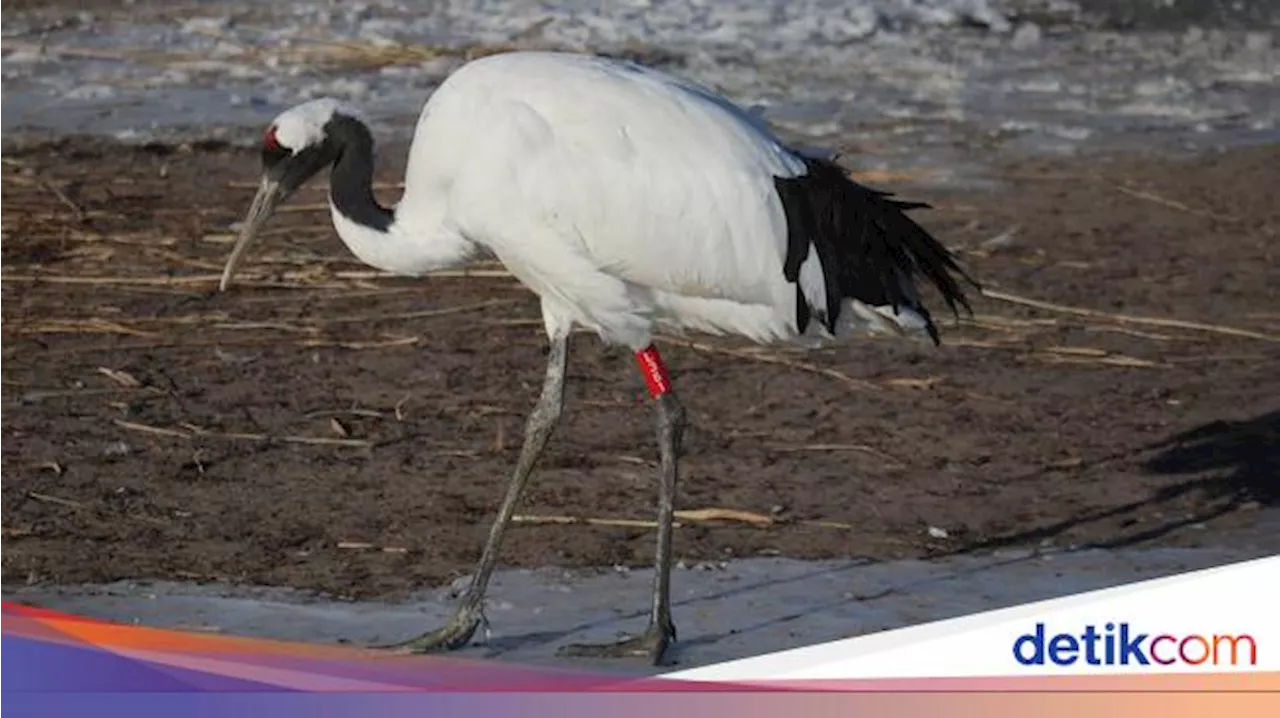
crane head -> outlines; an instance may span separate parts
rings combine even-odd
[[[329,124],[337,114],[358,119],[358,114],[343,102],[330,98],[322,98],[295,106],[276,117],[265,132],[261,146],[262,174],[261,183],[243,222],[238,239],[225,265],[219,288],[225,292],[247,247],[278,206],[311,178],[338,159],[342,148],[330,137]]]

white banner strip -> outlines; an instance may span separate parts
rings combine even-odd
[[[1280,671],[1280,556],[1276,556],[906,628],[665,674],[664,678],[717,681],[751,681],[801,679],[971,677]]]

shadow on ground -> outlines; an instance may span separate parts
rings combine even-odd
[[[1174,475],[1209,474],[1191,483],[1209,495],[1229,498],[1235,505],[1253,501],[1265,506],[1274,506],[1280,498],[1280,411],[1273,411],[1246,421],[1215,421],[1177,435],[1152,447],[1160,452],[1144,462],[1144,467],[1153,473]]]
[[[1119,519],[1120,530],[1114,535],[1080,543],[1082,548],[1117,548],[1152,541],[1188,527],[1194,527],[1230,513],[1275,506],[1280,493],[1280,410],[1242,421],[1214,421],[1148,445],[1136,447],[1081,463],[1075,468],[1088,468],[1116,462],[1137,463],[1143,471],[1156,475],[1188,478],[1161,486],[1142,499],[1085,511],[1072,517],[1038,527],[970,541],[950,551],[936,552],[934,556],[977,554],[1005,547],[1051,544],[1085,525]],[[1152,525],[1139,526],[1142,517],[1166,515],[1161,509],[1172,501],[1194,496],[1197,509],[1166,517]],[[1037,479],[1058,468],[1041,468],[1009,482]],[[1279,542],[1272,550],[1280,551]]]

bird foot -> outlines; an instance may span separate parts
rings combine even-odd
[[[488,621],[482,611],[462,609],[445,625],[440,628],[404,642],[375,647],[392,653],[411,654],[423,654],[454,650],[464,647],[471,639],[478,627],[484,626],[487,636],[488,630]]]
[[[562,647],[558,652],[561,656],[579,658],[644,658],[653,665],[660,665],[667,647],[676,640],[675,627],[669,622],[657,623],[652,621],[645,632],[616,642],[600,644],[572,644]]]

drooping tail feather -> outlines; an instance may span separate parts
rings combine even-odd
[[[960,306],[972,315],[972,309],[958,279],[980,286],[959,266],[950,252],[906,214],[907,210],[930,207],[926,203],[895,200],[891,194],[867,188],[853,181],[839,165],[827,159],[807,158],[808,174],[774,180],[788,223],[788,248],[783,270],[787,280],[797,285],[797,329],[803,334],[813,314],[834,334],[844,299],[851,298],[871,306],[891,307],[894,315],[904,306],[923,316],[933,343],[941,343],[937,328],[915,290],[914,279],[921,276],[937,288],[951,311],[958,317]],[[811,307],[800,285],[800,270],[811,249],[819,256],[825,285],[826,307]]]

